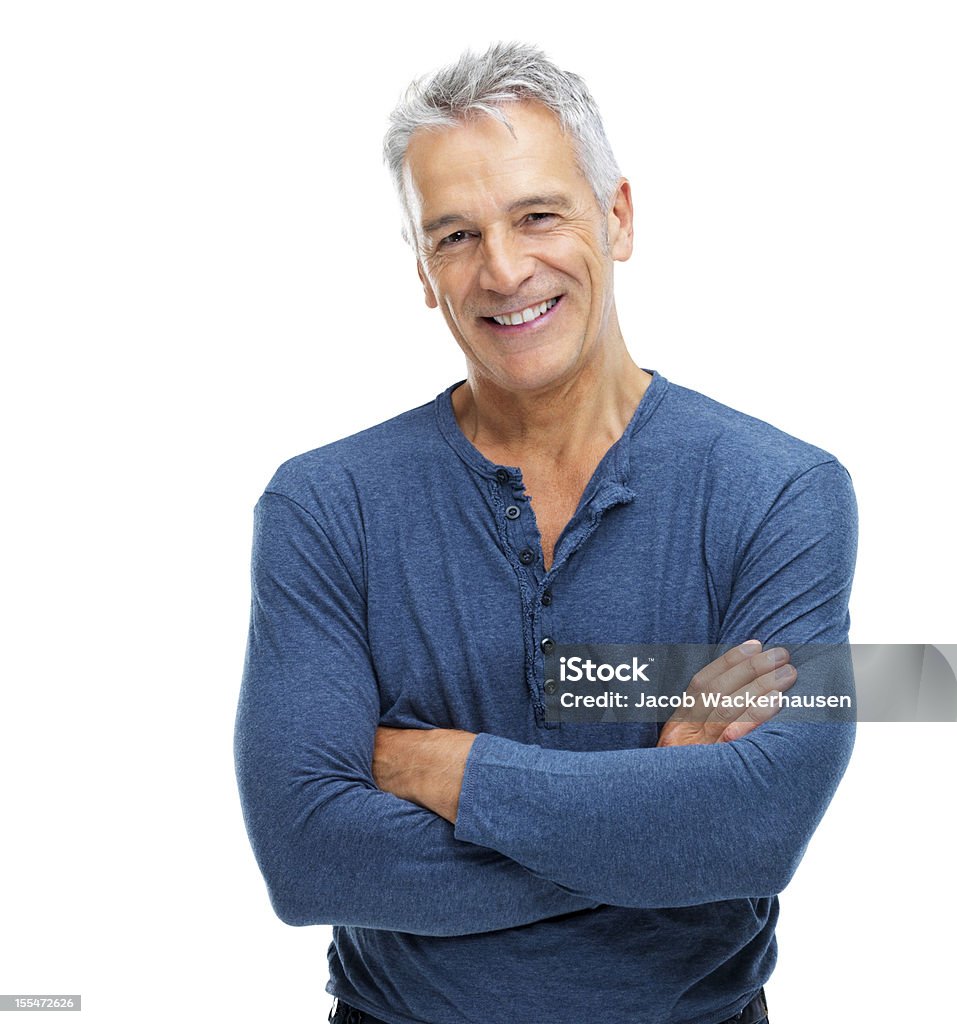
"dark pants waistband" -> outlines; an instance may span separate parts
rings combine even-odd
[[[328,1016],[329,1024],[385,1024],[387,1023],[367,1012],[357,1009],[336,998]],[[762,988],[754,998],[737,1014],[721,1024],[761,1024],[767,1020],[768,1012],[766,997]]]

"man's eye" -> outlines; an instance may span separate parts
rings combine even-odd
[[[534,212],[527,215],[527,220],[532,223],[540,223],[545,222],[553,218],[555,214],[547,212]]]
[[[445,248],[459,243],[468,237],[467,232],[463,231],[457,231],[439,240],[439,246]]]

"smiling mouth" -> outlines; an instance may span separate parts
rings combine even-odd
[[[556,296],[536,305],[531,306],[515,312],[508,312],[498,315],[481,318],[488,322],[503,326],[520,326],[534,321],[548,312],[558,303],[561,296]]]

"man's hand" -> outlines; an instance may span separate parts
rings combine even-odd
[[[695,707],[681,708],[663,725],[657,747],[726,742],[739,739],[776,714],[778,707],[705,707],[701,699],[703,693],[745,697],[750,693],[756,696],[787,690],[796,681],[797,671],[789,662],[789,652],[779,647],[762,653],[760,641],[750,640],[728,652],[696,673],[686,692],[696,698]]]
[[[380,789],[425,807],[454,824],[457,816],[459,798],[466,759],[477,734],[455,729],[392,728],[379,726],[376,731],[372,768],[374,779]]]

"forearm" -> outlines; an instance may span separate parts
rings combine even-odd
[[[724,744],[595,752],[545,750],[485,734],[478,736],[468,758],[454,833],[457,838],[494,849],[585,898],[623,906],[666,907],[775,894],[786,886],[846,766],[853,740],[853,725],[771,723],[744,739]]]
[[[400,729],[380,726],[376,731],[372,769],[376,784],[381,789],[426,808],[451,823],[455,822],[466,760],[477,734],[462,730],[438,728],[424,729]]]
[[[248,833],[277,915],[290,925],[329,924],[388,929],[430,935],[458,935],[508,928],[597,905],[571,894],[499,853],[455,839],[451,824],[434,814],[358,780],[336,779],[328,773],[292,767],[301,758],[277,759],[265,766],[249,733],[257,728],[242,714],[237,732],[237,768]]]

